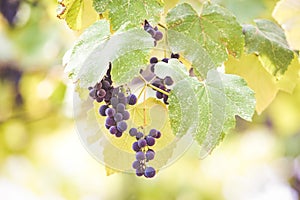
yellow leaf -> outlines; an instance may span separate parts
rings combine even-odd
[[[70,28],[74,30],[81,30],[89,26],[99,19],[99,15],[98,14],[94,9],[92,4],[93,4],[92,0],[62,0],[61,2],[60,0],[57,10],[57,17],[61,19],[65,19],[65,20]]]
[[[300,1],[298,0],[282,0],[277,3],[272,15],[283,28],[284,29],[286,34],[287,40],[292,49],[295,49],[299,50],[300,48]]]
[[[228,60],[225,64],[225,69],[226,73],[239,75],[245,79],[249,87],[254,90],[255,94],[256,102],[256,110],[258,114],[261,114],[274,99],[278,91],[281,90],[291,93],[294,89],[297,83],[297,80],[299,76],[298,71],[299,73],[300,66],[296,57],[294,59],[281,79],[277,81],[274,76],[270,75],[261,64],[257,56],[253,54],[243,54],[240,59],[236,59],[230,56]]]

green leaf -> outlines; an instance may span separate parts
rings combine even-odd
[[[176,82],[177,82],[184,79],[189,77],[189,72],[188,74],[187,70],[183,64],[177,59],[170,59],[169,58],[168,63],[163,62],[159,62],[156,64],[155,65],[155,71],[154,71],[157,77],[164,78],[165,76],[169,76],[172,77],[173,81]]]
[[[172,51],[180,52],[184,52],[184,56],[192,63],[196,73],[205,78],[207,71],[221,65],[228,57],[228,53],[235,56],[239,56],[243,50],[244,40],[242,32],[242,28],[237,22],[234,16],[227,10],[215,4],[207,3],[204,4],[200,17],[190,4],[183,3],[170,10],[166,18],[168,30],[168,41]]]
[[[136,0],[132,1],[128,0],[94,0],[94,6],[95,10],[99,13],[103,13],[109,11],[108,17],[111,23],[114,30],[118,30],[121,27],[127,29],[135,27],[140,27],[144,20],[146,19],[151,22],[159,22],[160,16],[163,11],[163,2],[160,0]]]
[[[196,79],[190,78],[185,79],[177,83],[173,89],[169,98],[169,108],[171,124],[174,133],[181,135],[187,133],[191,133],[196,141],[202,146],[201,155],[203,158],[214,149],[223,138],[225,133],[235,126],[235,116],[237,115],[250,122],[254,113],[255,105],[255,100],[253,91],[247,87],[246,82],[241,77],[234,75],[228,75],[220,73],[215,70],[210,70],[208,74],[207,78],[204,82],[200,82]]]
[[[57,16],[61,19],[65,19],[69,27],[74,30],[81,30],[89,26],[99,19],[99,17],[97,13],[94,9],[92,5],[92,0],[62,0],[58,6],[57,9]]]
[[[271,74],[279,78],[287,69],[294,56],[293,51],[289,47],[286,40],[283,30],[278,26],[274,23],[268,20],[255,20],[256,26],[250,25],[246,25],[242,28],[245,35],[246,45],[246,49],[248,53],[253,53],[258,54],[261,61],[265,69]]]
[[[113,63],[111,75],[112,75],[112,79],[115,85],[126,83],[137,75],[141,67],[147,63],[146,57],[153,46],[153,40],[150,35],[141,29],[132,29],[125,32],[120,32],[110,36],[109,23],[105,20],[100,20],[87,29],[79,39],[79,40],[72,49],[72,53],[66,67],[66,71],[72,77],[74,82],[79,82],[80,87],[86,88],[101,80],[108,68],[109,62]]]

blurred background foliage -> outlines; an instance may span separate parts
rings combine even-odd
[[[0,199],[11,200],[53,199],[58,200],[62,199],[81,200],[140,199],[213,200],[217,199],[240,200],[296,200],[300,198],[300,82],[298,81],[295,91],[291,94],[280,92],[270,106],[260,115],[255,116],[252,124],[237,118],[238,122],[236,128],[210,156],[203,160],[198,159],[198,147],[194,144],[185,155],[175,163],[161,170],[156,178],[148,180],[129,174],[117,174],[106,176],[104,167],[98,163],[86,152],[77,136],[74,122],[72,118],[72,84],[63,73],[62,56],[79,34],[67,28],[64,21],[56,18],[56,1],[42,0],[0,0],[0,168]],[[215,0],[235,13],[240,23],[250,23],[254,18],[270,18],[277,0]],[[199,6],[201,1],[189,0],[195,6]],[[171,0],[166,2],[171,4],[178,1]]]

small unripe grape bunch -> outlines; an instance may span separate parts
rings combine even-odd
[[[154,159],[155,155],[155,151],[151,148],[150,147],[154,146],[156,139],[159,139],[161,136],[161,132],[155,129],[151,129],[147,135],[140,131],[136,128],[131,128],[129,131],[130,136],[135,137],[137,140],[133,143],[132,148],[136,153],[135,158],[136,156],[136,160],[132,163],[132,167],[136,170],[136,175],[139,176],[144,176],[147,178],[151,178],[155,176],[156,172],[156,170],[152,167],[147,165],[148,162]]]
[[[135,105],[137,102],[137,97],[133,94],[126,96],[125,95],[120,88],[115,88],[112,92],[112,97],[110,100],[109,104],[102,105],[99,109],[99,112],[101,116],[106,116],[105,125],[105,126],[109,131],[111,134],[116,136],[117,137],[121,137],[124,132],[128,129],[128,126],[126,122],[130,117],[130,113],[128,112],[127,107],[130,105]]]

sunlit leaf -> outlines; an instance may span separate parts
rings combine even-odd
[[[87,29],[85,31],[79,39],[71,51],[72,53],[68,62],[65,70],[72,77],[74,82],[79,82],[80,87],[86,88],[101,80],[108,68],[110,62],[113,62],[113,68],[111,73],[113,81],[115,85],[126,83],[139,73],[140,68],[147,63],[146,57],[153,46],[153,40],[149,34],[142,29],[132,29],[125,32],[120,32],[110,35],[109,23],[105,20],[100,20]]]
[[[274,23],[268,20],[255,20],[256,26],[250,25],[246,25],[242,28],[245,35],[246,49],[248,53],[254,53],[258,55],[265,69],[271,74],[275,76],[280,77],[287,70],[288,66],[293,58],[294,54],[287,44],[285,36],[283,30],[278,26]]]
[[[94,7],[98,13],[103,13],[109,11],[108,17],[114,30],[117,30],[121,27],[127,29],[135,27],[140,27],[144,20],[146,19],[151,22],[158,22],[160,18],[160,14],[162,13],[163,9],[163,2],[160,0],[136,0],[132,1],[128,0],[94,0]]]
[[[258,114],[261,114],[270,104],[276,96],[279,90],[282,90],[291,93],[294,89],[297,83],[298,74],[300,67],[299,63],[296,58],[292,62],[288,69],[280,80],[278,82],[275,77],[268,73],[262,65],[257,56],[253,54],[249,55],[243,54],[240,59],[236,59],[232,57],[225,63],[225,67],[226,73],[239,75],[244,78],[251,89],[255,92],[256,104],[256,110]]]
[[[295,49],[300,50],[300,36],[299,38],[300,32],[300,1],[298,0],[282,0],[277,3],[277,4],[273,12],[273,16],[277,21],[283,28],[284,29],[286,34],[287,40],[292,49]]]
[[[170,113],[171,126],[175,134],[180,134],[189,133],[193,135],[195,140],[202,146],[201,156],[204,157],[214,149],[223,138],[225,133],[235,126],[235,116],[237,115],[250,122],[253,114],[254,114],[255,100],[253,91],[249,89],[245,81],[238,76],[223,74],[211,69],[208,74],[207,79],[203,82],[199,82],[198,80],[191,78],[187,78],[177,83],[171,92],[169,109]]]
[[[202,11],[199,16],[190,4],[183,3],[170,10],[166,19],[168,29],[168,43],[173,51],[178,52],[183,52],[184,55],[192,64],[196,73],[204,78],[209,70],[221,65],[228,57],[228,53],[238,57],[243,49],[244,41],[242,33],[242,27],[237,22],[234,16],[227,10],[221,7],[216,4],[204,3]]]
[[[94,9],[92,5],[92,0],[62,0],[58,6],[57,11],[57,16],[61,19],[65,19],[69,27],[74,30],[81,30],[89,26],[99,19],[99,15],[98,14]]]

